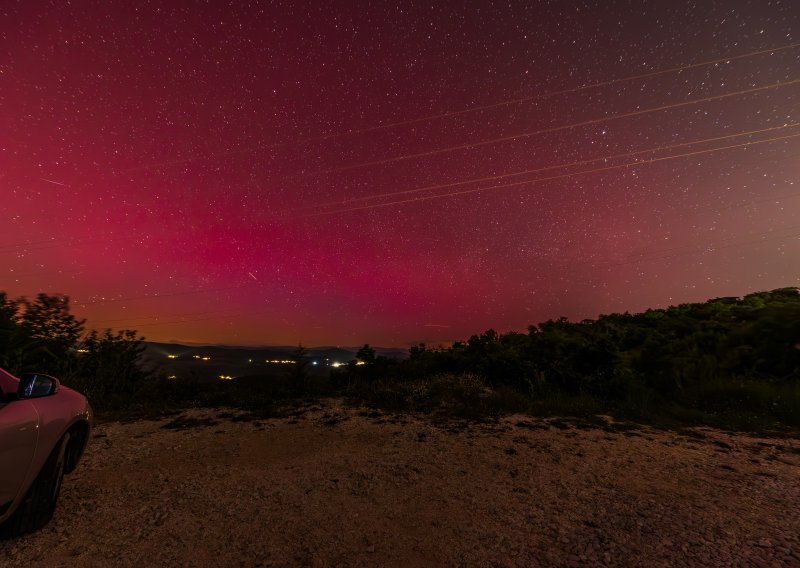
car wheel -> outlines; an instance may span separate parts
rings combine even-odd
[[[67,448],[70,440],[70,433],[66,433],[54,449],[20,505],[15,512],[0,528],[0,537],[16,537],[39,529],[48,523],[54,514],[63,479]]]

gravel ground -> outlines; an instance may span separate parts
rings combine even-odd
[[[0,563],[4,566],[416,566],[420,565],[497,566],[800,566],[800,440],[759,438],[700,429],[679,433],[621,426],[604,428],[521,416],[507,417],[494,424],[437,426],[427,418],[343,408],[337,402],[324,402],[286,418],[258,420],[235,411],[203,410],[184,413],[180,419],[100,424],[78,469],[65,479],[58,511],[50,524],[35,535],[0,543]]]

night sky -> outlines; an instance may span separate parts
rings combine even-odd
[[[462,339],[488,328],[509,332],[559,315],[577,319],[800,284],[800,125],[800,20],[800,5],[794,0],[661,1],[400,3],[200,2],[5,1],[0,4],[0,289],[15,295],[64,292],[90,327],[136,328],[149,339],[242,344],[371,344],[395,346]]]

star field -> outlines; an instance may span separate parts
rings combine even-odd
[[[15,296],[62,291],[91,327],[138,328],[148,339],[251,344],[290,343],[403,345],[459,339],[491,327],[504,332],[563,315],[575,319],[800,284],[800,8],[792,1],[540,2],[418,5],[399,3],[334,7],[320,3],[6,2],[0,7],[0,288]]]

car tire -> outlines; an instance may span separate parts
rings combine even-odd
[[[46,525],[54,514],[63,479],[67,453],[70,439],[70,432],[63,436],[50,455],[22,502],[14,513],[0,528],[0,538],[11,538],[20,536],[39,529]]]

